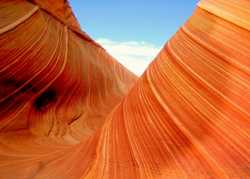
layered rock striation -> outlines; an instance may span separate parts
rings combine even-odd
[[[61,0],[30,1],[20,0],[2,0],[0,6],[0,178],[7,179],[70,179],[87,178],[91,179],[108,178],[120,179],[153,178],[171,179],[250,178],[250,102],[250,2],[246,0],[201,0],[192,16],[166,44],[141,77],[137,77],[121,65],[83,31],[72,12],[68,2]]]

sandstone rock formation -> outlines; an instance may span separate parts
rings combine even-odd
[[[30,1],[20,0],[1,0],[0,5],[0,179],[70,179],[87,178],[91,179],[108,178],[118,179],[155,178],[169,179],[250,178],[250,103],[250,2],[246,0],[201,0],[192,16],[166,44],[141,77],[138,78],[121,65],[85,33],[81,29],[66,0],[34,0]]]

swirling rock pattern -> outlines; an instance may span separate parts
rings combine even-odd
[[[18,0],[7,1],[3,0],[0,4],[0,170],[0,178],[7,179],[31,178],[42,179],[112,178],[117,179],[152,178],[173,179],[196,178],[200,179],[217,178],[250,178],[250,113],[250,10],[250,2],[246,0],[204,0],[199,3],[192,16],[166,44],[141,77],[138,78],[113,59],[104,49],[81,30],[68,3],[62,0],[55,1],[47,0],[43,1],[37,0],[32,1]]]

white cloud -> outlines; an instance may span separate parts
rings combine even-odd
[[[122,64],[137,75],[141,75],[150,63],[156,56],[160,50],[159,48],[152,44],[145,42],[130,41],[124,42],[119,42],[104,38],[100,38],[96,40],[99,44],[100,44],[114,57]]]

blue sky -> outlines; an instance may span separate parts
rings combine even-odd
[[[164,44],[178,29],[188,18],[192,13],[198,1],[199,0],[91,0],[87,1],[79,0],[70,0],[70,2],[75,14],[81,25],[82,29],[90,35],[94,39],[102,45],[125,66],[139,75],[143,72],[146,67],[157,54],[159,50]]]

